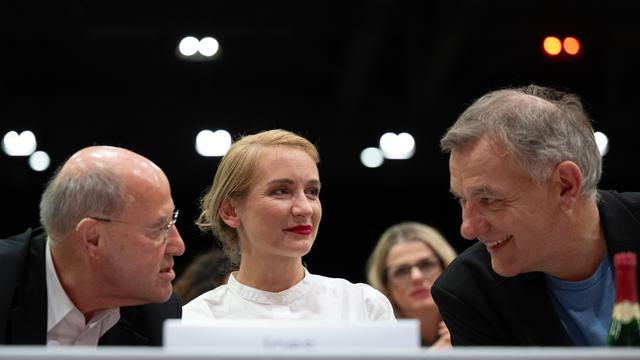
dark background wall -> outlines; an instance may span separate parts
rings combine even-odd
[[[76,150],[95,143],[128,147],[159,163],[172,182],[174,200],[181,211],[179,226],[188,250],[177,262],[178,274],[193,256],[216,244],[212,237],[200,235],[192,223],[197,215],[197,199],[211,182],[219,159],[199,157],[194,151],[194,138],[201,129],[227,129],[233,136],[271,128],[284,128],[302,134],[319,146],[324,216],[316,244],[305,261],[312,272],[363,282],[365,261],[383,229],[401,220],[421,221],[439,228],[459,251],[472,243],[461,239],[458,231],[460,211],[449,193],[447,156],[439,152],[437,140],[471,101],[492,89],[533,83],[552,86],[581,94],[597,128],[609,136],[611,143],[601,187],[638,191],[637,147],[640,47],[640,3],[624,1],[351,1],[181,1],[177,2],[63,1],[37,3],[11,0],[0,3],[0,136],[11,130],[33,130],[38,139],[38,149],[48,151],[53,165],[41,174],[29,170],[26,158],[12,158],[0,153],[1,238],[38,226],[38,204],[41,190],[54,169]],[[387,131],[412,133],[418,145],[414,157],[406,161],[387,161],[378,169],[362,167],[358,153],[367,146],[376,146],[380,135]],[[223,51],[214,62],[184,62],[176,56],[176,44],[184,35],[215,36]],[[574,59],[545,57],[540,46],[546,35],[577,36],[584,46],[581,55]]]

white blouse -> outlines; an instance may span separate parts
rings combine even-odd
[[[183,321],[195,321],[211,319],[268,319],[291,320],[304,319],[327,320],[395,320],[392,307],[389,301],[382,293],[368,285],[360,283],[354,284],[344,279],[321,276],[310,274],[305,268],[305,277],[299,283],[288,289],[277,293],[259,290],[239,283],[231,273],[227,284],[218,287],[199,296],[184,306],[182,317]]]

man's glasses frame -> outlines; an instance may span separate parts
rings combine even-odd
[[[98,221],[108,223],[112,223],[121,224],[125,225],[138,227],[150,230],[159,232],[161,242],[164,244],[167,240],[168,233],[171,229],[176,224],[179,214],[179,210],[175,210],[172,216],[172,218],[168,223],[158,226],[150,226],[132,223],[124,221],[113,219],[101,217],[93,216],[88,216],[88,218]]]

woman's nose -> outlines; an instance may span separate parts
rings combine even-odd
[[[413,280],[421,280],[424,278],[424,274],[423,271],[417,266],[415,265],[411,267],[410,274],[410,278]]]
[[[294,216],[309,216],[313,213],[313,209],[310,203],[310,201],[306,196],[306,194],[300,194],[302,195],[297,195],[294,201],[292,208],[292,212]]]

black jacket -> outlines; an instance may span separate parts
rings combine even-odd
[[[0,344],[46,345],[47,311],[47,295],[45,269],[45,252],[46,234],[42,231],[29,229],[25,233],[6,239],[0,239]],[[160,304],[151,304],[120,308],[120,320],[100,338],[99,345],[139,346],[160,346],[162,342],[162,327],[164,319],[181,317],[181,305],[174,294],[167,302]]]
[[[459,255],[445,270],[435,283],[431,291],[444,320],[450,331],[453,345],[528,346],[573,346],[562,324],[553,305],[542,273],[536,272],[522,274],[512,277],[501,277],[492,270],[490,256],[483,243],[476,243]],[[609,256],[621,251],[630,251],[640,254],[640,193],[619,193],[612,191],[599,191],[600,199],[598,207]],[[640,282],[640,267],[638,267],[638,278]]]

